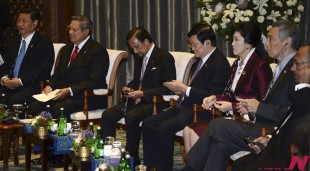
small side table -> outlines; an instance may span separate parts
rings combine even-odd
[[[42,170],[45,171],[47,171],[48,152],[48,148],[49,146],[53,146],[53,140],[48,134],[45,138],[41,138],[37,137],[35,133],[28,133],[30,134],[25,134],[25,156],[26,170],[29,171],[31,170],[31,153],[32,149],[31,145],[32,143],[37,145],[41,147],[42,166]]]
[[[4,171],[8,170],[8,166],[9,150],[9,140],[11,136],[14,136],[14,164],[16,167],[19,163],[18,157],[19,137],[22,136],[23,136],[23,126],[20,124],[0,124],[0,134],[2,138],[2,144],[3,162],[4,162],[3,169]]]
[[[66,154],[64,156],[64,171],[68,171],[68,167],[70,159],[72,162],[72,170],[89,171],[91,168],[91,162],[90,157],[85,158],[81,158],[75,155],[74,152],[70,152],[72,153]]]

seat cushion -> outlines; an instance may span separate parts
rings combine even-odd
[[[102,115],[102,114],[105,109],[96,109],[98,110],[93,110],[88,112],[88,119],[100,119]],[[72,120],[86,120],[86,115],[82,112],[84,111],[79,111],[81,112],[72,113],[70,116]]]

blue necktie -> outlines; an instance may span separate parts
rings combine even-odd
[[[13,76],[14,78],[18,78],[19,72],[20,67],[23,60],[26,49],[26,43],[24,39],[22,42],[22,46],[19,53],[17,58],[16,59],[14,68],[13,72]]]

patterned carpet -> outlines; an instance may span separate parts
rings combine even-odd
[[[24,146],[22,145],[20,140],[19,153],[19,164],[18,166],[14,166],[13,159],[13,154],[11,153],[9,161],[9,170],[16,171],[24,171],[25,169],[25,157]],[[177,143],[175,143],[174,162],[174,167],[173,171],[178,171],[183,167],[183,163],[182,158],[180,152],[180,145]],[[123,145],[124,143],[125,145],[125,131],[121,130],[118,130],[117,133],[116,139],[121,141]],[[31,170],[36,171],[40,171],[41,169],[41,165],[31,165]],[[142,146],[142,142],[140,142],[140,155],[141,161],[143,161]],[[64,169],[62,168],[51,168],[48,170],[53,171],[61,171]],[[38,154],[32,154],[31,159],[37,158],[41,156]],[[0,161],[0,170],[4,169],[3,168],[3,161]],[[12,152],[13,150],[11,149],[10,151]]]

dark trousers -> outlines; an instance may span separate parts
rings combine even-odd
[[[115,136],[115,128],[116,124],[121,118],[125,117],[126,127],[127,125],[126,134],[126,149],[130,154],[130,155],[134,157],[135,164],[139,164],[140,162],[138,150],[139,150],[139,144],[141,137],[141,127],[139,126],[140,122],[144,120],[146,118],[152,115],[153,109],[153,104],[139,103],[136,105],[134,105],[132,99],[129,103],[129,105],[125,116],[123,111],[124,103],[120,103],[104,111],[102,115],[101,122],[101,126],[103,138],[107,137],[108,136]]]
[[[71,114],[76,112],[83,111],[83,106],[84,98],[82,94],[78,94],[80,95],[70,96],[61,100],[51,100],[47,102],[41,102],[37,101],[33,102],[29,105],[29,110],[30,110],[37,113],[46,110],[46,106],[48,103],[51,107],[51,111],[52,117],[57,120],[60,116],[60,108],[64,108],[65,117],[67,118],[67,122],[71,122],[70,114],[71,116]],[[89,110],[92,110],[106,108],[107,104],[107,98],[103,96],[95,96],[89,98]]]
[[[192,122],[193,116],[192,105],[189,106],[183,106],[179,108],[174,107],[164,112],[158,113],[158,114],[144,120],[142,127],[143,145],[144,162],[149,169],[154,167],[160,170],[173,170],[173,157],[174,145],[175,133],[183,129],[187,125]]]
[[[36,100],[31,96],[34,94],[36,94],[40,92],[39,89],[34,88],[30,90],[28,90],[25,88],[17,88],[13,90],[8,89],[4,87],[1,87],[0,90],[0,95],[4,93],[6,95],[6,99],[7,107],[12,111],[13,108],[12,107],[13,104],[21,104],[23,105],[26,101],[27,105]]]
[[[230,120],[219,118],[211,121],[207,128],[199,139],[186,156],[186,160],[189,166],[195,170],[206,171],[214,170],[221,171],[226,170],[226,164],[229,159],[230,155],[242,150],[250,150],[246,143],[243,141],[246,136],[258,137],[261,133],[260,125],[248,123],[237,121]]]

